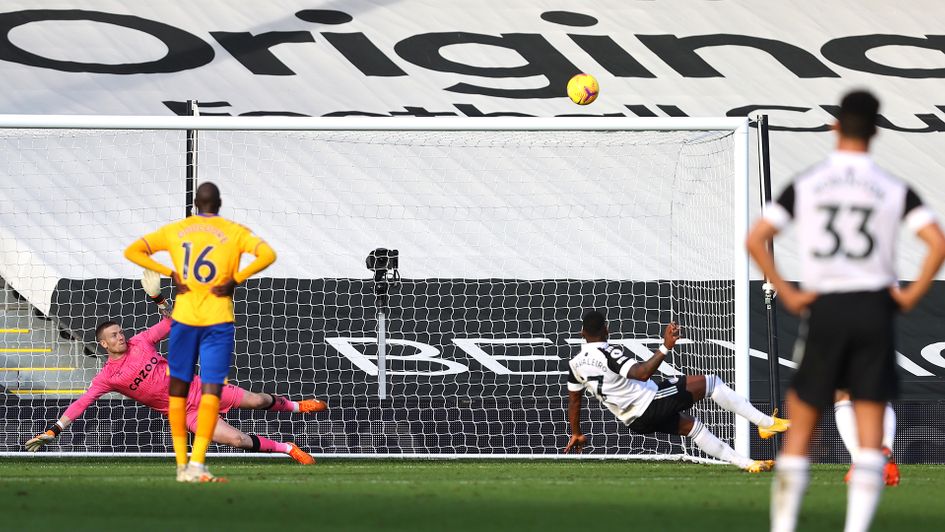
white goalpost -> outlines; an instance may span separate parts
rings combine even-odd
[[[377,118],[0,116],[0,275],[4,284],[0,306],[0,454],[26,455],[21,444],[47,427],[83,391],[105,360],[92,338],[95,325],[108,319],[119,321],[129,336],[158,321],[137,281],[141,272],[121,256],[134,239],[182,216],[186,205],[186,130],[199,131],[199,179],[219,184],[223,198],[222,215],[250,227],[277,250],[278,262],[236,291],[236,351],[229,381],[249,390],[328,400],[328,413],[306,416],[260,411],[230,411],[225,419],[241,431],[286,439],[322,456],[559,458],[567,436],[566,361],[577,351],[582,313],[594,308],[606,311],[612,339],[643,360],[650,355],[669,319],[680,322],[684,338],[660,370],[660,376],[715,373],[742,395],[748,396],[748,259],[742,243],[748,228],[748,120],[735,118]],[[163,417],[111,393],[94,405],[47,449],[56,454],[124,455],[165,454],[172,448]],[[585,458],[705,459],[684,437],[633,434],[594,400],[582,416],[590,442]],[[749,423],[703,401],[694,411],[717,436],[749,455]],[[398,250],[401,280],[386,287],[386,307],[380,308],[365,257],[378,248]]]

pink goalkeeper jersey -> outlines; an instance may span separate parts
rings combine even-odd
[[[102,369],[93,379],[87,391],[67,408],[64,414],[71,420],[77,419],[89,405],[106,393],[114,391],[164,414],[168,412],[168,398],[169,378],[166,359],[157,352],[157,344],[170,334],[171,318],[164,318],[156,325],[132,337],[128,342],[128,347],[124,356],[116,360],[109,360]]]

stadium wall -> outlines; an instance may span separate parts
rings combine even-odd
[[[840,94],[853,87],[869,87],[883,99],[881,134],[875,150],[879,162],[911,183],[936,211],[945,214],[945,153],[940,149],[945,113],[941,90],[943,39],[937,23],[945,13],[940,1],[920,0],[902,5],[879,1],[799,1],[763,6],[749,0],[638,2],[603,0],[569,11],[554,11],[541,0],[384,3],[354,0],[318,9],[301,0],[251,4],[221,0],[164,2],[8,0],[0,13],[0,71],[7,87],[0,96],[0,114],[183,114],[185,100],[196,98],[204,115],[405,116],[681,116],[740,116],[762,112],[771,114],[774,190],[828,151],[833,141],[829,129]],[[928,299],[900,323],[901,376],[904,380],[903,401],[897,405],[904,448],[933,449],[915,453],[942,462],[945,455],[930,442],[941,441],[945,370],[941,349],[945,346],[945,287],[941,274]],[[128,271],[51,275],[54,287],[37,300],[39,307],[79,304],[110,305],[107,311],[126,316],[132,302],[89,302],[74,290],[83,283],[130,283]],[[752,401],[766,402],[764,322],[758,287],[752,289]],[[602,95],[591,107],[577,108],[565,98],[564,81],[578,70],[592,73],[601,81]],[[899,270],[907,280],[916,273],[922,246],[906,237]],[[778,261],[790,273],[798,271],[790,231],[778,245]],[[782,311],[780,355],[789,359],[795,323]],[[14,216],[21,198],[5,198],[5,212]],[[351,282],[349,278],[317,277],[308,282]],[[176,217],[182,208],[176,204],[157,207]]]
[[[750,0],[633,2],[601,0],[572,11],[551,9],[543,0],[430,2],[407,0],[392,3],[356,0],[315,8],[304,0],[258,3],[207,0],[194,7],[191,2],[8,0],[0,12],[0,68],[7,90],[0,94],[0,113],[152,115],[184,114],[186,100],[198,99],[201,114],[222,116],[295,115],[310,116],[742,116],[763,112],[771,114],[773,179],[775,191],[830,148],[833,139],[829,130],[840,94],[854,87],[869,87],[883,99],[881,134],[876,153],[879,163],[910,181],[938,212],[945,212],[945,157],[938,148],[945,125],[945,105],[940,92],[942,40],[937,23],[945,8],[935,0],[915,0],[904,6],[878,0],[799,0],[760,7]],[[594,74],[601,82],[602,94],[592,106],[576,107],[565,95],[565,81],[579,70]],[[905,279],[915,275],[920,245],[907,238],[900,269]],[[788,232],[778,258],[787,271],[796,271],[797,262]]]
[[[390,403],[376,400],[376,377],[344,351],[373,355],[374,346],[355,339],[374,335],[374,315],[363,311],[371,307],[374,294],[369,282],[357,279],[251,279],[237,305],[237,358],[230,382],[255,390],[261,382],[276,383],[272,393],[335,398],[326,419],[304,424],[279,413],[262,418],[234,410],[227,419],[244,430],[293,437],[316,453],[486,453],[497,452],[554,454],[565,432],[564,362],[575,348],[571,334],[560,336],[579,318],[566,308],[549,317],[541,297],[585,299],[585,305],[625,310],[609,316],[619,334],[657,338],[660,330],[645,323],[665,322],[670,316],[666,284],[632,283],[606,289],[593,282],[563,284],[542,280],[548,290],[536,289],[535,282],[505,282],[501,293],[496,293],[495,285],[448,280],[419,283],[393,296],[390,326],[393,354]],[[898,417],[897,453],[902,463],[945,463],[945,425],[940,417],[944,380],[934,364],[914,352],[929,351],[921,320],[903,320],[901,337],[902,365],[903,396],[895,405]],[[61,451],[169,452],[163,420],[143,407],[106,402],[90,409],[61,443]],[[93,334],[97,316],[125,316],[125,326],[137,331],[156,322],[128,279],[61,280],[53,297],[52,314],[94,346]],[[28,434],[59,414],[68,401],[35,401],[2,394],[6,424],[18,423],[15,433]],[[767,411],[767,343],[764,319],[752,319],[752,402]],[[812,453],[821,462],[845,462],[848,458],[829,414],[822,421]],[[497,374],[455,340],[472,334],[480,338],[481,345],[514,374]],[[607,412],[592,407],[586,429],[591,435],[614,422]],[[521,348],[499,347],[487,342],[512,337],[548,342]],[[781,329],[782,353],[790,353],[796,326],[785,318]],[[597,443],[612,453],[631,444],[625,430],[623,437]],[[772,445],[752,437],[753,456],[774,456]],[[752,312],[757,315],[764,308],[759,284],[753,284]],[[436,351],[427,362],[399,359],[427,348]],[[298,323],[290,339],[272,333],[285,329],[283,320]],[[686,366],[686,346],[672,357],[674,367]],[[539,361],[517,362],[506,359],[523,354],[546,357]],[[501,308],[522,308],[521,316],[494,315]],[[16,451],[22,443],[11,437],[0,450]],[[624,294],[614,301],[600,301],[599,293]],[[660,443],[659,452],[679,452],[671,443]],[[793,371],[788,362],[782,371],[785,387]],[[921,318],[929,308],[926,302],[916,313]],[[642,316],[644,306],[659,315]],[[697,338],[695,343],[720,339]],[[409,337],[409,345],[395,343]],[[516,413],[506,418],[497,412]],[[502,298],[515,302],[503,306]]]

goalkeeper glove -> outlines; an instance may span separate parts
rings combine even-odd
[[[45,445],[54,441],[62,430],[58,424],[55,424],[44,432],[27,441],[24,445],[27,451],[32,452],[36,452]]]
[[[161,311],[166,311],[168,307],[167,301],[166,300],[161,293],[160,278],[160,274],[148,269],[144,269],[141,282],[143,288],[148,295],[157,305]]]

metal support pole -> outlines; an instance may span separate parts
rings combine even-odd
[[[377,248],[369,253],[365,261],[366,267],[373,273],[375,301],[377,312],[377,357],[378,399],[383,402],[387,397],[386,338],[387,330],[386,317],[389,301],[389,292],[392,285],[399,284],[400,276],[398,271],[399,263],[399,252],[395,250],[389,250],[385,248]]]
[[[767,318],[768,338],[769,386],[769,397],[771,410],[779,409],[781,400],[780,386],[778,334],[776,295],[773,285],[766,278],[763,286]],[[768,115],[761,115],[758,123],[759,155],[760,175],[762,180],[761,193],[762,209],[772,200],[771,173],[770,161]],[[770,242],[770,252],[774,258],[774,243]]]
[[[197,170],[197,164],[198,134],[196,129],[188,129],[186,132],[186,155],[185,166],[186,170],[185,179],[185,218],[194,214],[193,210],[194,195],[196,186]],[[199,113],[196,100],[188,100],[187,105],[187,114],[191,116],[198,116]]]
[[[378,352],[377,357],[378,379],[378,398],[383,401],[387,398],[386,381],[386,333],[385,314],[383,310],[379,308],[377,317],[378,321]]]

